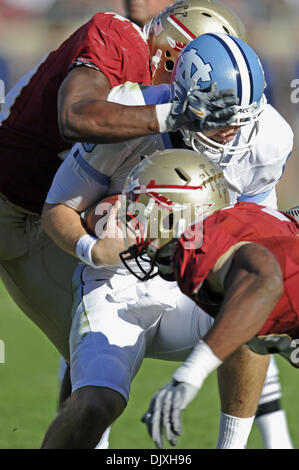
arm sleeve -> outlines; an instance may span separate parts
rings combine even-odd
[[[97,13],[87,24],[82,27],[77,39],[78,48],[76,54],[70,67],[85,65],[101,71],[109,81],[111,88],[120,84],[128,80],[138,83],[148,83],[150,80],[150,71],[148,63],[149,58],[148,47],[146,42],[142,36],[141,31],[128,20],[112,13]]]
[[[108,79],[112,76],[119,73],[119,70],[121,66],[121,53],[115,41],[115,35],[112,29],[111,34],[107,34],[106,29],[106,25],[104,24],[100,27],[97,21],[93,18],[85,29],[82,42],[81,48],[76,58],[71,67],[78,65],[84,65],[89,66],[101,71]]]
[[[70,152],[68,156],[59,168],[53,180],[52,185],[47,195],[46,203],[51,204],[64,204],[72,208],[78,212],[83,212],[90,206],[106,196],[107,186],[102,184],[87,171],[74,159],[72,152]]]

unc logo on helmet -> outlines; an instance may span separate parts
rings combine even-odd
[[[199,56],[197,50],[191,47],[184,56],[180,55],[175,65],[174,75],[175,77],[174,85],[176,97],[177,95],[180,99],[185,97],[187,91],[191,88],[190,77],[194,83],[204,89],[207,87],[207,82],[209,86],[212,79],[211,74],[212,68],[209,62],[205,63],[203,59]]]
[[[224,155],[231,154],[245,156],[252,146],[258,130],[258,121],[266,103],[264,91],[266,85],[262,66],[255,52],[243,41],[235,37],[218,33],[209,33],[196,38],[186,46],[178,58],[172,75],[172,79],[176,95],[182,100],[189,90],[198,85],[204,91],[216,83],[218,89],[234,89],[239,100],[239,104],[236,108],[236,117],[233,126],[244,126],[250,124],[256,124],[256,128],[247,142],[234,146],[227,144],[217,144],[202,133],[183,131],[185,142],[198,152],[208,148],[213,154],[221,152],[219,163],[225,166]]]

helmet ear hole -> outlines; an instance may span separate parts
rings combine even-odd
[[[172,72],[174,68],[174,64],[175,64],[173,60],[167,60],[165,63],[165,70],[168,72]]]
[[[171,58],[171,54],[169,50],[166,50],[165,52],[165,56],[169,58],[170,56]]]

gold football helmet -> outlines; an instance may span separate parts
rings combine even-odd
[[[223,208],[229,204],[229,196],[228,187],[221,168],[216,164],[210,161],[203,155],[187,149],[173,149],[169,150],[158,151],[146,158],[132,170],[126,181],[123,193],[127,200],[127,218],[134,222],[138,243],[121,254],[121,258],[125,265],[131,270],[127,261],[134,259],[144,276],[136,275],[141,280],[149,279],[154,268],[157,252],[161,255],[163,247],[163,257],[167,257],[173,245],[169,243],[177,238],[191,225],[202,220],[216,210]],[[202,234],[195,230],[190,240],[193,247],[195,243],[200,247]],[[150,269],[146,271],[138,260],[145,261],[150,261]]]
[[[153,84],[169,83],[174,65],[178,55],[182,50],[192,39],[205,33],[219,32],[232,35],[246,41],[246,34],[244,25],[236,14],[221,2],[217,0],[179,0],[164,10],[150,21],[144,28],[148,43],[152,60],[151,65],[152,70]]]

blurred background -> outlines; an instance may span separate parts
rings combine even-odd
[[[7,92],[24,73],[29,71],[46,53],[55,48],[78,27],[90,18],[97,11],[114,11],[122,15],[126,14],[126,0],[0,0],[0,77],[5,83]],[[248,34],[248,41],[262,59],[266,74],[268,99],[292,126],[296,136],[296,130],[299,125],[299,48],[295,46],[299,41],[299,0],[225,0],[225,3],[229,6],[240,16],[247,28]],[[284,209],[299,202],[297,194],[297,173],[299,173],[299,161],[295,161],[299,146],[299,137],[296,137],[293,155],[289,160],[283,177],[278,186],[280,208]],[[139,4],[156,6],[160,3],[162,9],[170,2],[166,0],[140,0]]]
[[[18,309],[0,285],[1,314],[0,319],[0,338],[5,340],[6,364],[0,364],[0,448],[37,448],[48,425],[56,413],[58,386],[58,354],[46,338]],[[268,99],[292,126],[295,136],[294,152],[288,162],[283,177],[278,185],[279,207],[284,209],[299,203],[297,185],[299,142],[299,52],[299,0],[224,0],[242,19],[248,30],[248,41],[262,59],[266,75]],[[54,49],[78,27],[88,20],[96,11],[112,11],[126,16],[125,6],[128,0],[0,0],[0,79],[4,80],[7,93],[21,76],[33,68],[45,54]],[[112,429],[111,448],[151,448],[152,444],[139,420],[153,393],[165,384],[165,376],[169,377],[177,365],[160,361],[146,361],[133,384],[132,397],[126,412]],[[200,425],[198,421],[198,411],[195,404],[187,410],[185,419],[186,433],[180,441],[181,448],[207,448],[215,447],[218,426],[219,408],[215,374],[201,393],[196,406],[200,406]],[[299,447],[298,396],[298,372],[279,360],[283,389],[283,398],[295,447]],[[249,442],[249,448],[262,448],[261,439],[255,428]],[[143,10],[151,4],[160,5],[162,10],[170,1],[164,0],[140,0],[139,4],[144,4]]]

